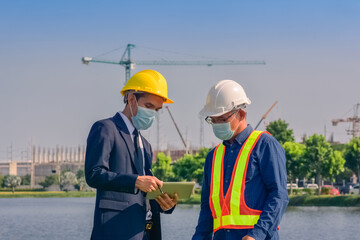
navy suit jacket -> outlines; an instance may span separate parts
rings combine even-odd
[[[85,174],[88,185],[97,189],[93,229],[91,239],[99,239],[103,240],[112,239],[123,239],[140,240],[144,239],[144,235],[146,212],[146,193],[139,191],[135,191],[135,183],[138,175],[141,175],[142,171],[140,164],[136,162],[134,144],[125,123],[118,112],[114,117],[98,121],[91,128],[87,141],[87,145],[85,161]],[[161,209],[157,202],[153,200],[150,201],[153,218],[154,226],[150,234],[150,239],[161,239],[160,216]],[[152,153],[151,146],[146,139],[141,136],[144,148],[145,166],[145,174],[150,176],[149,170],[152,164]],[[173,210],[165,212],[170,214]]]

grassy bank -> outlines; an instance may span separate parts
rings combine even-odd
[[[290,196],[290,199],[289,206],[328,206],[347,207],[351,207],[349,206],[356,207],[360,207],[360,195],[350,195],[338,196],[322,195],[318,196],[314,195],[306,195],[302,196]]]
[[[304,195],[300,196],[290,196],[289,206],[329,206],[348,207],[352,206],[356,207],[360,207],[360,195],[331,196],[327,195],[323,195],[319,196],[315,195]],[[0,198],[55,198],[78,197],[95,197],[97,193],[93,192],[81,192],[77,191],[69,192],[60,191],[56,192],[48,191],[19,191],[14,193],[7,191],[0,191]],[[186,200],[180,200],[179,204],[200,204],[201,198],[200,194],[196,193],[190,198]]]
[[[57,191],[21,191],[13,193],[11,192],[6,192],[2,191],[4,192],[0,192],[0,198],[57,198],[78,197],[95,197],[97,193],[93,192],[83,192],[75,191],[71,192]]]
[[[301,196],[290,196],[289,206],[326,206],[349,207],[360,207],[360,195],[351,195],[337,196],[323,195],[319,196],[315,195],[305,195]],[[185,204],[200,204],[200,200],[201,200],[200,194],[195,194],[189,199],[180,201],[180,203]]]

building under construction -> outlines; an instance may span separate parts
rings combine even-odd
[[[77,147],[58,147],[54,148],[32,147],[31,153],[31,159],[27,160],[11,160],[4,162],[0,162],[0,175],[13,175],[20,176],[31,175],[31,188],[35,187],[48,176],[52,174],[60,174],[62,171],[69,170],[75,173],[80,169],[84,169],[85,157],[85,146],[81,146]],[[154,151],[153,158],[153,162],[155,162],[158,153],[162,152],[171,157],[172,161],[175,161],[184,156],[185,153],[194,154],[200,152],[196,149],[191,149],[189,150],[176,150]]]

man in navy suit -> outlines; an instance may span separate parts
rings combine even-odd
[[[152,161],[152,147],[139,131],[149,128],[154,120],[158,110],[162,108],[163,103],[174,103],[167,96],[167,84],[165,78],[159,73],[153,70],[144,70],[131,77],[120,93],[124,96],[125,108],[110,118],[98,121],[93,125],[88,136],[85,163],[86,180],[89,186],[97,189],[94,218],[94,222],[91,239],[105,240],[112,239],[123,240],[127,239],[136,240],[153,240],[161,239],[160,212],[171,213],[177,202],[177,196],[171,198],[166,194],[154,200],[146,200],[146,193],[157,190],[164,183],[152,175],[151,169]]]

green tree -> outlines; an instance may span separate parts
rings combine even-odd
[[[64,171],[61,175],[60,182],[60,186],[62,190],[68,191],[74,188],[74,187],[78,182],[76,175],[73,172],[69,171]]]
[[[157,159],[152,168],[153,168],[154,175],[159,179],[163,181],[169,181],[173,179],[174,179],[175,174],[174,174],[172,165],[171,164],[171,158],[170,156],[166,156],[163,152],[159,152],[157,156]]]
[[[91,191],[91,189],[87,184],[85,178],[86,177],[81,177],[77,179],[76,189],[78,189],[80,191]]]
[[[309,172],[312,176],[317,178],[319,186],[319,195],[321,192],[321,184],[323,178],[331,178],[333,181],[333,177],[338,174],[344,170],[345,159],[342,157],[342,153],[338,151],[334,152],[330,144],[325,140],[324,136],[315,134],[305,140],[305,145],[306,147],[304,155],[305,160],[309,170]]]
[[[332,147],[334,151],[345,151],[346,147],[346,144],[341,144],[335,143],[337,144],[332,144]]]
[[[190,181],[195,180],[200,184],[202,183],[205,160],[207,155],[210,150],[209,148],[203,148],[201,149],[200,149],[199,153],[195,155],[184,155],[184,157],[179,159],[178,160],[174,165],[173,170],[174,171],[176,180],[183,181]]]
[[[269,124],[266,128],[267,131],[276,139],[282,144],[283,144],[286,142],[294,142],[293,130],[292,129],[288,129],[288,125],[290,125],[283,120],[279,119],[277,120],[269,123]]]
[[[3,184],[4,176],[0,174],[0,187],[3,187]]]
[[[31,179],[31,175],[29,174],[24,175],[26,176],[21,176],[21,179],[22,185],[30,185]]]
[[[7,175],[6,177],[5,175],[4,181],[4,185],[7,187],[11,188],[13,193],[15,192],[15,188],[18,186],[20,186],[21,182],[21,178],[19,176],[11,175]]]
[[[358,180],[360,183],[360,137],[356,138],[353,138],[347,145],[346,143],[344,158],[345,156],[346,162],[346,166],[352,170],[358,176]]]
[[[83,177],[85,177],[85,173],[83,168],[80,168],[77,172],[76,176],[78,180],[79,179]]]
[[[360,137],[351,139],[347,145],[346,143],[345,152],[346,166],[352,170],[358,176],[358,180],[360,183]]]
[[[44,188],[47,188],[51,186],[52,185],[59,185],[59,178],[57,174],[53,174],[48,176],[47,177],[46,175],[45,180],[42,181],[38,184],[40,185]]]
[[[287,142],[283,144],[283,147],[285,151],[286,159],[286,167],[287,169],[288,179],[290,182],[290,194],[291,196],[293,192],[292,185],[293,181],[297,178],[302,178],[306,177],[307,173],[308,173],[307,170],[304,159],[305,147],[305,145],[300,143],[291,142]]]
[[[196,156],[200,158],[206,158],[208,154],[211,150],[213,148],[209,148],[203,147],[204,148],[200,148],[199,152]]]

